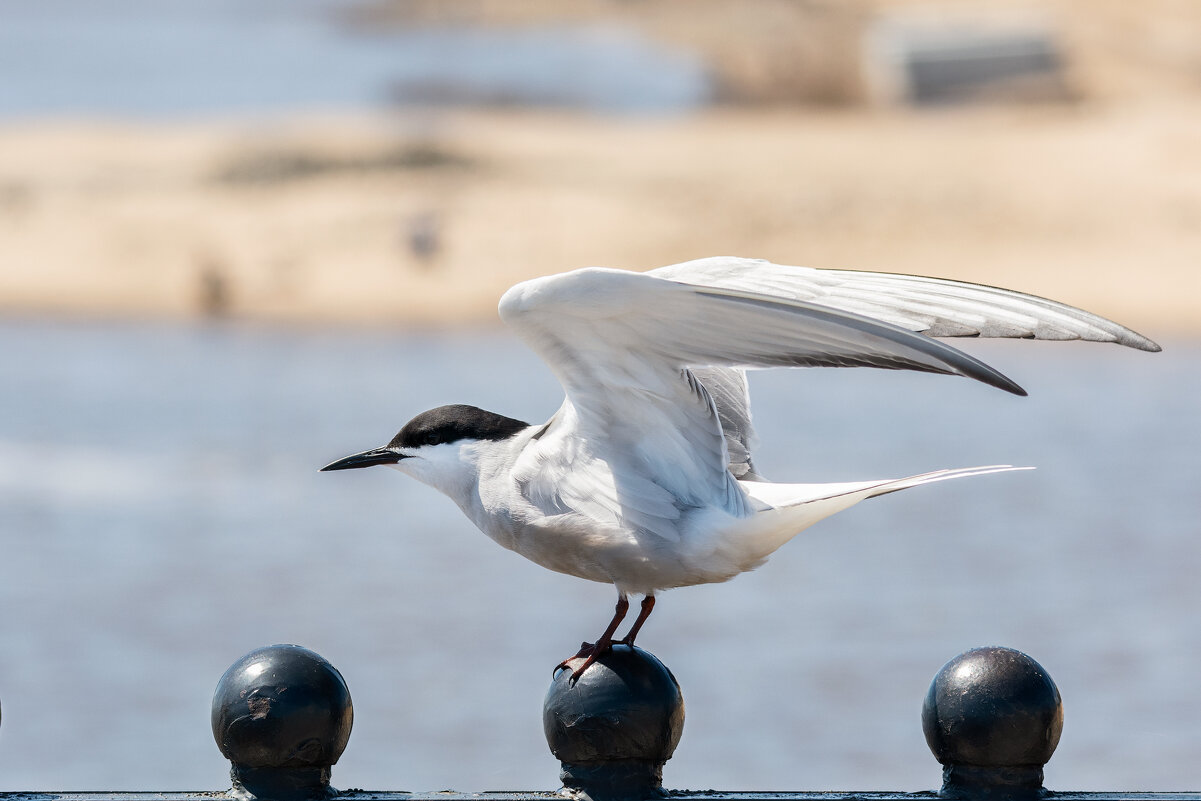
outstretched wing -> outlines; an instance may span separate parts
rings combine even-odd
[[[566,407],[555,418],[612,467],[617,501],[634,518],[642,508],[658,507],[656,491],[677,506],[718,506],[738,515],[746,512],[746,499],[727,467],[731,456],[713,395],[690,368],[714,367],[729,368],[788,366],[869,366],[964,375],[1017,394],[1025,394],[1015,383],[978,360],[936,340],[887,323],[816,304],[732,288],[694,285],[651,275],[614,270],[588,269],[526,281],[510,289],[500,300],[500,316],[548,364],[566,390]],[[672,537],[673,520],[642,522],[643,527]]]
[[[784,266],[761,260],[732,257],[710,257],[652,270],[648,274],[670,280],[810,302],[861,315],[934,337],[993,337],[1110,342],[1148,351],[1160,351],[1160,347],[1146,337],[1098,315],[1052,300],[1000,288],[945,279],[883,273]]]
[[[1147,338],[1109,320],[1068,305],[1019,292],[950,280],[880,273],[783,266],[761,260],[714,256],[648,271],[649,275],[697,285],[753,292],[819,304],[881,320],[905,329],[937,337],[1007,337],[1111,342],[1147,351],[1159,351],[1159,346]],[[696,373],[704,385],[710,389],[725,428],[730,454],[730,469],[739,478],[755,476],[750,457],[754,436],[744,371],[715,367]]]

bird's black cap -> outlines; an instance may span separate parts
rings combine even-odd
[[[421,413],[408,422],[388,444],[388,448],[410,448],[454,442],[467,439],[496,441],[506,439],[529,427],[528,423],[468,405],[457,404],[443,406]]]
[[[323,467],[320,471],[329,471],[360,468],[384,464],[395,464],[409,456],[400,450],[467,440],[497,441],[506,439],[530,427],[528,423],[471,406],[458,404],[443,406],[421,413],[408,422],[386,446],[351,455],[335,461]]]

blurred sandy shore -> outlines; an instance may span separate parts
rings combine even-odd
[[[707,255],[735,254],[794,264],[928,274],[1009,286],[1081,305],[1156,336],[1201,330],[1201,107],[1178,102],[1144,106],[983,109],[936,112],[724,111],[682,117],[633,119],[526,112],[462,112],[357,118],[153,125],[51,122],[0,127],[0,308],[10,311],[108,315],[193,315],[209,313],[289,321],[339,321],[422,326],[493,320],[502,289],[525,277],[589,265],[642,269]]]

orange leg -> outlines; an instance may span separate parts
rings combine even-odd
[[[612,647],[613,641],[612,637],[628,611],[629,603],[626,595],[621,594],[616,605],[614,616],[604,632],[595,644],[583,643],[580,650],[576,654],[560,663],[555,669],[568,667],[570,662],[586,657],[586,661],[579,667],[573,670],[571,679],[573,683],[599,656]],[[645,616],[640,613],[636,628]],[[645,600],[642,606],[645,612]]]
[[[632,646],[636,637],[642,626],[654,608],[655,598],[653,595],[647,595],[641,603],[640,613],[626,636],[618,642]]]
[[[628,612],[629,602],[624,594],[619,596],[614,615],[607,628],[595,644],[583,643],[579,652],[560,663],[555,670],[568,666],[571,662],[583,658],[583,664],[573,670],[571,680],[575,681],[602,655],[616,643],[632,646],[641,628],[653,610],[655,603],[654,595],[648,595],[642,600],[639,614],[626,636],[617,642],[612,639],[618,627]]]

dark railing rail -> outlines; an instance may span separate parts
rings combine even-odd
[[[659,797],[679,801],[935,801],[951,798],[936,791],[901,792],[879,791],[862,792],[850,791],[831,792],[813,791],[713,791],[669,790]],[[400,791],[370,791],[353,789],[339,792],[329,797],[342,801],[562,801],[583,796],[557,791],[406,792]],[[176,792],[56,792],[0,792],[0,798],[16,801],[218,801],[231,798],[228,792],[210,791]],[[1189,792],[1045,792],[1037,797],[1053,801],[1197,801],[1201,794]],[[984,794],[960,797],[964,799],[1005,799],[1005,795]]]
[[[320,801],[522,801],[573,798],[583,801],[628,801],[665,798],[718,801],[913,801],[920,799],[1023,801],[1067,799],[1082,801],[1201,801],[1201,793],[1059,792],[1043,788],[1043,768],[1057,747],[1063,724],[1063,706],[1056,684],[1037,662],[1017,650],[993,647],[969,650],[947,663],[935,676],[922,708],[922,724],[927,742],[944,769],[941,790],[920,792],[732,792],[664,790],[661,775],[683,732],[684,710],[681,689],[669,670],[646,650],[618,645],[574,682],[568,669],[557,670],[546,697],[542,717],[549,747],[560,761],[562,789],[552,792],[419,793],[333,789],[331,771],[347,744],[354,716],[350,694],[341,674],[321,656],[295,645],[278,645],[252,651],[233,664],[218,683],[212,706],[212,729],[219,749],[231,762],[231,789],[217,792],[0,792],[0,801]]]

